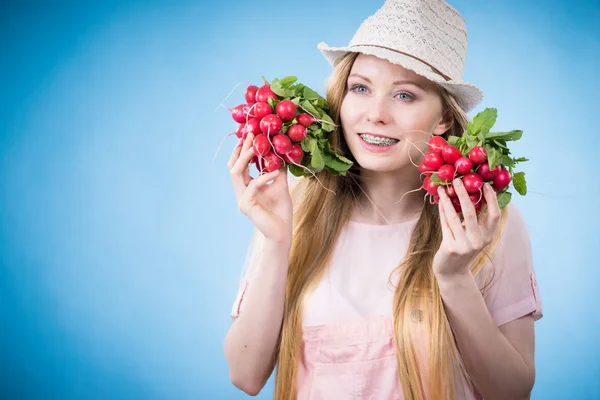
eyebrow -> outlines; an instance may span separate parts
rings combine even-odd
[[[419,88],[424,91],[426,91],[422,86],[415,82],[410,80],[400,80],[393,82],[392,86],[403,84],[410,84]],[[359,74],[354,73],[348,76],[351,77],[356,77],[362,79],[371,84],[372,84],[371,80],[364,76]]]

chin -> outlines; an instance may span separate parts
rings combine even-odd
[[[368,154],[356,154],[355,158],[361,169],[374,172],[379,172],[384,173],[404,171],[409,171],[412,167],[416,173],[419,173],[418,169],[411,164],[409,160],[404,160],[397,156],[395,157],[388,157],[376,156]]]

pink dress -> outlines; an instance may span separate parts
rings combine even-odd
[[[409,239],[417,219],[393,225],[372,225],[350,221],[338,240],[331,262],[320,283],[307,300],[304,313],[303,342],[305,364],[299,366],[298,381],[298,400],[334,399],[338,400],[353,399],[387,400],[403,398],[401,384],[398,378],[391,317],[393,296],[393,289],[388,284],[390,273],[399,264],[406,252]],[[494,267],[496,274],[493,285],[482,293],[491,315],[498,326],[529,314],[536,320],[542,318],[542,306],[534,272],[530,242],[525,223],[516,206],[512,203],[508,205],[509,214],[503,235],[492,257],[494,262],[475,277],[479,287],[483,288]],[[252,257],[248,269],[242,280],[237,297],[233,305],[231,316],[235,318],[244,308],[243,298],[246,289],[256,277],[252,275]],[[465,387],[466,399],[482,399]]]

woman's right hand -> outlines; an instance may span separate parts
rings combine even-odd
[[[228,164],[233,185],[239,208],[252,222],[255,226],[266,238],[276,242],[282,242],[291,244],[292,230],[292,202],[287,179],[286,167],[282,166],[279,170],[264,174],[254,178],[249,175],[249,164],[254,156],[253,145],[254,135],[249,134],[243,143],[239,143],[234,150]],[[266,183],[273,180],[271,184]]]

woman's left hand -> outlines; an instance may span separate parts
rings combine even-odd
[[[440,187],[438,191],[440,198],[438,205],[443,236],[441,245],[434,258],[433,265],[433,271],[438,278],[449,278],[466,274],[470,274],[470,264],[481,251],[492,242],[496,230],[500,219],[501,212],[498,204],[497,195],[490,185],[485,184],[483,190],[488,209],[488,216],[485,222],[479,223],[476,211],[461,180],[454,180],[453,185],[460,201],[462,211],[464,218],[464,224],[461,220],[444,188]]]

